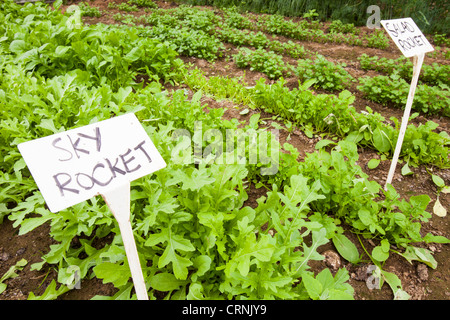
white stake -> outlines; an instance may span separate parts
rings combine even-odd
[[[414,62],[413,71],[413,75],[410,88],[406,105],[396,146],[387,179],[385,184],[384,189],[387,190],[387,185],[391,183],[393,178],[398,160],[400,153],[409,118],[414,96],[420,72],[424,59],[425,53],[419,53],[413,57],[413,64]]]
[[[118,222],[126,253],[138,301],[139,300],[148,300],[148,295],[141,267],[130,221],[130,182],[127,182],[101,195],[102,196]]]

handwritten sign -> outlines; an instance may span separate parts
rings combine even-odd
[[[130,113],[93,124],[59,133],[20,144],[18,147],[50,210],[56,212],[86,200],[99,194],[103,194],[114,188],[161,169],[167,166],[144,129],[134,114]]]
[[[390,36],[401,51],[405,57],[410,57],[415,56],[419,54],[433,51],[434,49],[414,22],[411,18],[401,18],[403,19],[383,20],[382,19],[381,23]]]
[[[387,185],[391,183],[395,172],[403,141],[406,131],[408,122],[419,77],[421,68],[423,64],[425,53],[433,51],[434,49],[411,18],[401,18],[403,19],[386,20],[382,20],[381,23],[390,36],[401,51],[405,57],[413,57],[413,73],[409,92],[396,145],[389,172],[385,184],[385,190],[387,190]]]

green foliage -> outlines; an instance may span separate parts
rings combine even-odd
[[[378,56],[370,56],[366,54],[363,54],[358,57],[362,69],[367,70],[374,70],[388,74],[397,73],[404,79],[410,82],[412,77],[413,63],[408,58],[402,57],[395,59],[390,59],[383,57],[379,58]],[[420,82],[424,82],[431,85],[445,85],[450,86],[450,66],[436,63],[431,64],[433,65],[424,64],[422,67],[419,79]]]
[[[405,107],[410,87],[410,85],[397,74],[393,73],[389,77],[385,76],[368,77],[360,78],[360,85],[358,89],[365,93],[366,97],[371,100],[384,104],[392,104],[395,106],[403,108]],[[412,108],[419,111],[432,114],[441,112],[443,115],[450,116],[450,94],[448,90],[442,90],[436,87],[423,84],[417,86]]]
[[[373,48],[386,49],[389,45],[389,39],[388,37],[383,30],[375,30],[370,34],[366,36],[367,44],[368,47]]]
[[[329,32],[334,33],[348,33],[357,34],[357,30],[353,23],[344,23],[340,20],[333,20],[330,25],[329,28]]]
[[[153,27],[152,29],[144,29],[140,32],[142,36],[155,39],[169,43],[179,54],[187,56],[193,56],[211,61],[215,60],[223,55],[224,46],[220,41],[201,30],[194,30],[186,26],[176,27],[175,28],[163,25]]]
[[[362,233],[368,232],[382,237],[397,245],[403,245],[411,242],[420,241],[421,237],[416,228],[420,226],[419,221],[425,221],[432,216],[424,210],[430,199],[426,196],[417,197],[417,202],[413,196],[410,204],[401,199],[392,187],[385,192],[381,200],[378,193],[382,188],[378,183],[367,180],[368,176],[357,166],[352,165],[358,158],[356,147],[351,144],[340,143],[341,152],[338,147],[329,154],[325,152],[310,154],[301,167],[301,172],[319,180],[326,197],[323,201],[317,202],[314,209],[320,212],[331,210],[337,218],[344,220]],[[396,212],[395,207],[399,208],[403,212]],[[348,157],[349,161],[344,161],[344,157]],[[408,219],[412,213],[412,220]],[[344,193],[340,192],[345,189]]]
[[[0,281],[0,294],[4,292],[6,290],[7,286],[4,282],[5,280],[17,277],[18,276],[16,273],[17,271],[21,271],[28,262],[26,259],[21,259],[14,265],[10,267],[6,273],[1,276]]]
[[[310,59],[299,60],[297,70],[296,68],[296,73],[300,80],[304,81],[312,79],[316,79],[317,81],[314,85],[330,91],[340,91],[346,88],[353,79],[353,78],[344,68],[346,64],[334,64],[333,62],[329,61],[322,55],[318,55],[314,61]]]
[[[433,39],[436,46],[445,46],[450,47],[450,39],[446,37],[446,35],[445,34],[441,34],[435,33]]]
[[[5,32],[5,39],[2,43],[3,47],[7,49],[16,64],[23,67],[25,71],[32,71],[37,75],[45,77],[52,77],[66,74],[73,72],[84,75],[94,85],[98,85],[106,81],[116,90],[122,86],[132,85],[137,72],[147,73],[149,77],[161,79],[167,81],[175,78],[180,66],[180,60],[176,59],[177,54],[172,47],[157,40],[141,37],[136,30],[125,26],[117,26],[95,25],[81,28],[72,22],[76,17],[76,12],[71,16],[57,16],[53,13],[42,13],[31,19],[24,18],[14,21],[11,17],[4,21],[11,26]],[[52,14],[56,18],[53,23],[46,23],[41,19],[53,19]]]
[[[278,55],[273,52],[262,49],[258,49],[253,51],[246,48],[242,48],[233,58],[238,67],[243,68],[250,67],[250,70],[254,70],[262,72],[267,75],[271,79],[276,79],[281,77],[289,71],[287,65],[283,62],[282,56]]]
[[[285,54],[294,58],[304,58],[307,54],[306,48],[290,40],[286,42],[281,42],[275,39],[271,40],[261,31],[253,32],[246,30],[239,30],[222,24],[221,29],[217,30],[217,35],[220,40],[239,46],[251,46],[259,49],[264,48],[278,53]]]
[[[195,5],[213,5],[221,8],[225,7],[236,6],[239,10],[282,15],[294,17],[302,17],[308,19],[313,18],[317,18],[321,20],[340,20],[344,23],[353,23],[358,26],[365,26],[367,21],[368,16],[366,12],[367,8],[374,3],[368,0],[356,1],[339,0],[330,2],[326,2],[317,0],[270,0],[266,1],[256,0],[248,0],[244,1],[234,0],[181,0],[181,2],[188,3]],[[393,6],[391,0],[381,0],[378,4],[381,10],[381,17],[399,18],[404,17],[412,17],[419,27],[425,33],[432,33],[449,34],[449,19],[448,15],[449,5],[447,2],[443,2],[439,5],[435,6],[426,1],[421,1],[409,0],[397,6]]]
[[[114,2],[109,2],[108,4],[108,8],[111,9],[116,9],[120,11],[131,12],[135,11],[139,11],[138,7],[135,5],[130,1],[128,2],[123,2],[119,4],[118,4]]]
[[[231,99],[237,104],[241,103],[255,107],[276,115],[307,131],[314,132],[328,133],[349,139],[363,146],[367,146],[380,152],[392,155],[400,126],[398,119],[391,117],[394,126],[387,124],[384,117],[367,107],[367,111],[357,112],[352,105],[354,98],[351,93],[345,90],[337,97],[329,94],[316,94],[308,88],[314,84],[316,80],[309,80],[292,90],[286,87],[284,79],[280,79],[272,85],[267,85],[262,78],[254,88],[249,89],[245,83],[236,78],[212,77],[208,83],[199,70],[195,70],[184,79],[191,88],[202,88],[204,92],[212,94],[219,98]],[[400,157],[405,157],[414,165],[432,163],[442,168],[448,168],[450,164],[448,157],[450,141],[447,132],[433,132],[439,125],[429,120],[426,124],[421,124],[417,126],[410,124],[407,128]]]
[[[259,23],[263,25],[264,30],[269,33],[282,35],[294,38],[297,30],[300,26],[292,21],[287,19],[280,15],[268,15],[261,17]]]
[[[220,40],[239,46],[251,46],[257,48],[264,48],[268,47],[271,42],[265,34],[261,32],[253,32],[246,30],[241,30],[230,27],[226,27],[225,25],[219,30],[217,35]]]
[[[127,2],[131,5],[135,5],[139,7],[154,8],[158,8],[157,4],[156,4],[151,0],[131,0]]]
[[[201,10],[185,6],[181,6],[175,10],[170,9],[166,10],[159,9],[154,11],[149,15],[142,17],[140,21],[151,25],[153,28],[142,28],[140,31],[141,36],[158,39],[169,42],[180,55],[193,56],[212,61],[222,56],[225,47],[214,35],[215,25],[219,19],[210,11]]]
[[[351,45],[363,45],[362,41],[359,37],[352,33],[347,34],[334,32],[330,33],[326,33],[317,26],[312,25],[304,20],[297,23],[278,15],[267,15],[258,20],[259,29],[274,34],[283,36],[302,41],[312,41],[322,43],[345,43]]]
[[[96,17],[101,17],[102,14],[100,10],[96,7],[92,7],[86,2],[82,2],[78,5],[81,11],[81,15],[83,16]]]
[[[369,112],[357,113],[352,105],[354,98],[347,90],[342,91],[338,96],[322,94],[316,95],[307,88],[314,84],[315,80],[311,80],[299,85],[298,89],[290,90],[284,86],[285,81],[281,79],[273,85],[265,85],[263,79],[255,85],[253,101],[256,106],[268,112],[279,114],[282,118],[292,121],[300,127],[312,125],[316,131],[332,133],[384,153],[392,154],[398,136],[399,124],[398,120],[394,118],[395,127],[385,124],[384,117],[368,108]],[[437,133],[432,131],[439,125],[430,121],[423,125],[416,126],[409,125],[404,139],[401,156],[409,157],[415,164],[426,163],[433,163],[441,167],[448,167],[449,163],[448,154],[449,137],[445,132]]]
[[[245,16],[240,14],[237,10],[235,6],[230,8],[225,8],[223,9],[224,15],[224,21],[229,27],[239,29],[251,29],[253,28],[253,24],[249,18]]]
[[[348,261],[354,264],[357,264],[360,260],[360,255],[357,248],[356,247],[344,234],[340,233],[336,233],[333,237],[332,240],[335,247],[341,256]]]

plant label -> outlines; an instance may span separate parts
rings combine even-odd
[[[389,35],[405,57],[411,57],[423,53],[434,51],[434,49],[414,22],[411,18],[403,18],[399,19],[387,20],[382,20],[381,23]]]
[[[23,143],[18,147],[50,210],[56,212],[86,200],[96,195],[108,193],[108,191],[163,168],[167,165],[134,114],[130,113],[103,121]]]
[[[420,72],[424,59],[425,53],[433,51],[434,49],[411,18],[400,18],[402,19],[382,20],[381,23],[402,53],[406,57],[413,57],[413,75],[405,109],[392,161],[385,185],[385,189],[387,189],[387,185],[390,184],[393,178],[400,153],[407,126],[417,84]]]
[[[59,133],[46,137],[23,143],[18,146],[21,153],[30,170],[50,210],[56,212],[100,194],[103,198],[118,222],[126,252],[138,300],[148,300],[147,290],[141,267],[130,221],[130,182],[165,167],[166,164],[134,114],[131,113],[93,124]]]

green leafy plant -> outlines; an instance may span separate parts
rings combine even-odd
[[[346,33],[357,34],[357,30],[354,25],[353,23],[344,23],[340,20],[333,20],[330,25],[329,28],[329,32],[334,33]]]
[[[389,77],[385,76],[365,77],[360,79],[360,85],[358,89],[365,93],[366,97],[371,100],[385,104],[390,103],[398,107],[404,108],[405,107],[410,85],[396,73],[392,73]],[[450,115],[450,110],[449,106],[450,100],[450,96],[448,90],[441,90],[437,87],[422,84],[417,86],[412,108],[425,113],[437,113],[441,112],[445,115]]]
[[[435,33],[433,39],[436,46],[445,46],[449,47],[450,45],[450,39],[444,34]]]
[[[119,4],[118,4],[114,2],[109,2],[108,4],[108,8],[112,9],[116,9],[120,11],[130,12],[137,11],[139,10],[137,6],[133,4],[132,5],[130,0],[129,2],[123,2]]]
[[[97,17],[101,17],[102,15],[101,11],[96,7],[92,7],[86,2],[81,2],[79,5],[80,11],[81,9],[81,14],[82,16]]]
[[[313,61],[310,59],[298,60],[298,66],[296,69],[296,73],[302,81],[313,79],[317,80],[314,86],[320,87],[326,90],[335,91],[345,89],[354,78],[344,69],[346,65],[344,64],[334,64],[333,62],[329,61],[322,55],[317,55],[317,58]]]
[[[379,58],[378,56],[368,56],[367,54],[363,54],[358,57],[362,69],[367,70],[374,70],[389,74],[398,73],[402,78],[408,81],[411,81],[413,67],[413,63],[408,59],[404,57],[401,57],[397,59],[388,59],[383,57]],[[419,81],[427,83],[431,85],[450,85],[450,66],[434,63],[432,65],[424,64],[422,67]]]
[[[236,7],[231,7],[229,8],[224,8],[223,10],[225,17],[224,22],[230,27],[240,29],[252,29],[253,25],[252,21],[247,17],[239,13]]]
[[[211,61],[215,60],[223,54],[224,46],[220,41],[204,32],[200,30],[193,30],[187,27],[179,27],[173,28],[168,26],[160,25],[150,29],[146,29],[141,31],[142,36],[153,38],[169,42],[180,55],[193,56]]]
[[[389,45],[389,39],[385,34],[383,30],[375,30],[375,31],[366,36],[367,44],[367,46],[373,48],[386,49]]]
[[[15,265],[11,266],[8,270],[0,279],[0,294],[6,290],[7,286],[4,282],[5,280],[17,277],[18,276],[15,272],[20,271],[27,265],[28,261],[24,259],[20,259]]]
[[[158,8],[157,4],[150,0],[130,0],[127,2],[131,5],[135,5],[139,7],[154,8]]]
[[[384,153],[392,153],[400,125],[397,119],[393,118],[395,127],[385,124],[385,119],[380,114],[374,113],[369,107],[365,113],[357,113],[351,105],[355,98],[346,90],[342,91],[338,96],[321,94],[317,95],[307,89],[314,84],[315,80],[306,81],[297,88],[290,90],[284,86],[284,78],[271,86],[264,84],[264,80],[259,81],[255,87],[253,101],[256,106],[268,112],[276,113],[285,119],[290,120],[300,126],[311,123],[318,132],[329,132],[341,136]],[[402,151],[402,156],[407,156],[414,164],[432,162],[441,167],[447,167],[449,163],[448,154],[449,137],[445,132],[437,133],[432,131],[439,125],[430,121],[423,125],[415,126],[409,124],[404,140]]]
[[[238,67],[243,68],[250,67],[250,70],[254,70],[259,71],[264,73],[271,79],[275,79],[279,78],[288,71],[288,68],[284,62],[281,56],[269,51],[262,49],[258,49],[253,51],[246,48],[242,48],[239,53],[233,56],[233,58]]]

